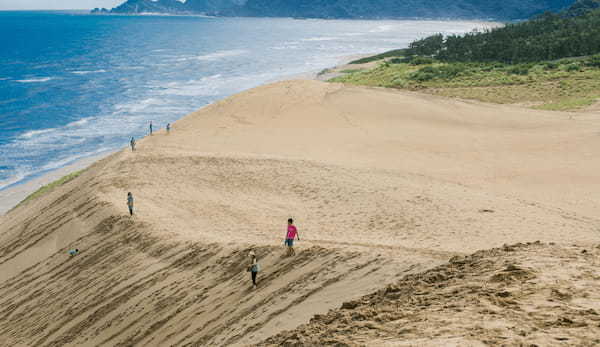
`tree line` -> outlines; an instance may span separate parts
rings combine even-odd
[[[580,0],[567,10],[557,13],[545,13],[530,20],[518,23],[509,24],[500,28],[488,29],[482,32],[473,32],[463,35],[452,35],[444,37],[440,34],[428,37],[411,43],[407,54],[432,57],[444,61],[467,62],[500,62],[513,64],[558,59],[568,57],[585,56],[600,53],[600,0]]]

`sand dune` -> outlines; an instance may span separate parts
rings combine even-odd
[[[447,264],[417,275],[409,275],[401,281],[360,299],[344,303],[340,309],[316,316],[309,323],[293,331],[287,331],[262,342],[262,346],[283,345],[327,345],[350,346],[372,345],[385,346],[484,346],[492,345],[529,346],[577,345],[591,346],[600,344],[600,293],[597,288],[600,282],[595,270],[600,253],[598,247],[561,246],[535,243],[522,244],[478,252],[469,257],[456,257]]]
[[[171,134],[159,132],[138,142],[138,152],[122,151],[93,164],[82,175],[51,192],[8,213],[0,221],[0,343],[43,346],[64,345],[247,345],[307,322],[312,317],[395,282],[407,274],[418,273],[459,256],[509,243],[538,241],[587,245],[600,242],[598,211],[600,195],[599,162],[594,160],[600,153],[600,121],[594,113],[573,115],[459,101],[388,90],[352,87],[313,81],[285,81],[250,90],[204,108],[175,123]],[[282,257],[285,222],[290,215],[297,220],[301,238],[299,255],[292,259]],[[259,288],[251,292],[246,267],[248,250],[256,248],[263,266]],[[136,197],[136,216],[129,218],[124,201],[128,190]],[[83,252],[72,259],[65,252],[75,246]]]

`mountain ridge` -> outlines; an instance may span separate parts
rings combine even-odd
[[[94,9],[92,13],[130,14],[141,13],[196,14],[223,16],[268,17],[320,18],[329,19],[398,19],[421,18],[455,18],[468,19],[479,18],[505,20],[514,20],[527,18],[548,11],[559,11],[573,4],[574,0],[544,0],[540,1],[528,0],[510,0],[500,3],[488,0],[464,0],[454,1],[414,0],[400,3],[393,0],[378,0],[374,1],[358,0],[336,0],[332,1],[324,0],[188,0],[184,2],[176,0],[127,0],[122,4],[110,10],[104,9]]]

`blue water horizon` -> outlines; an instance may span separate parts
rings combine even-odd
[[[85,11],[0,11],[0,32],[4,33],[0,39],[0,87],[0,190],[9,188],[84,158],[114,151],[127,145],[130,138],[144,136],[151,120],[158,129],[212,102],[270,81],[333,66],[346,56],[380,52],[405,47],[414,39],[437,33],[462,33],[488,25],[484,22],[468,21],[426,21],[302,20],[287,18],[221,18],[197,16],[152,16],[90,15]]]

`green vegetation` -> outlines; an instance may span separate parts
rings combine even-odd
[[[321,76],[331,72],[333,70],[329,68],[326,68],[322,70],[317,74],[317,76]]]
[[[591,105],[600,98],[600,29],[600,0],[579,0],[568,9],[557,14],[546,13],[531,20],[481,32],[474,32],[461,36],[453,35],[446,37],[438,34],[411,43],[408,49],[392,51],[359,60],[352,63],[380,62],[376,68],[356,73],[348,73],[332,81],[363,85],[411,89],[439,95],[472,99],[496,103],[518,103],[546,110],[567,110],[580,108]]]
[[[431,61],[425,64],[421,59],[407,58],[398,58],[399,62],[385,61],[372,70],[346,74],[331,81],[361,85],[377,86],[415,90],[433,94],[470,99],[496,103],[523,103],[540,109],[557,110],[575,109],[590,105],[600,98],[600,54],[590,57],[535,63],[511,64],[492,62],[471,63]]]
[[[86,170],[81,170],[69,174],[47,185],[43,186],[33,193],[28,196],[15,207],[15,208],[39,197],[43,195],[57,187],[61,186],[69,182],[77,177],[82,174]]]
[[[376,61],[387,58],[394,57],[403,57],[407,55],[406,50],[407,49],[397,49],[399,50],[394,50],[390,51],[380,54],[352,61],[348,64],[365,64],[371,62]]]
[[[344,73],[346,74],[351,73],[355,73],[365,71],[364,69],[348,69],[340,71],[340,73]]]
[[[530,20],[480,32],[473,32],[462,36],[454,35],[445,37],[440,34],[428,37],[411,43],[408,50],[408,55],[430,56],[442,61],[453,62],[497,62],[512,63],[535,62],[546,60],[553,60],[567,57],[584,56],[600,53],[600,0],[583,0],[577,2],[568,10],[555,14],[549,12]]]

